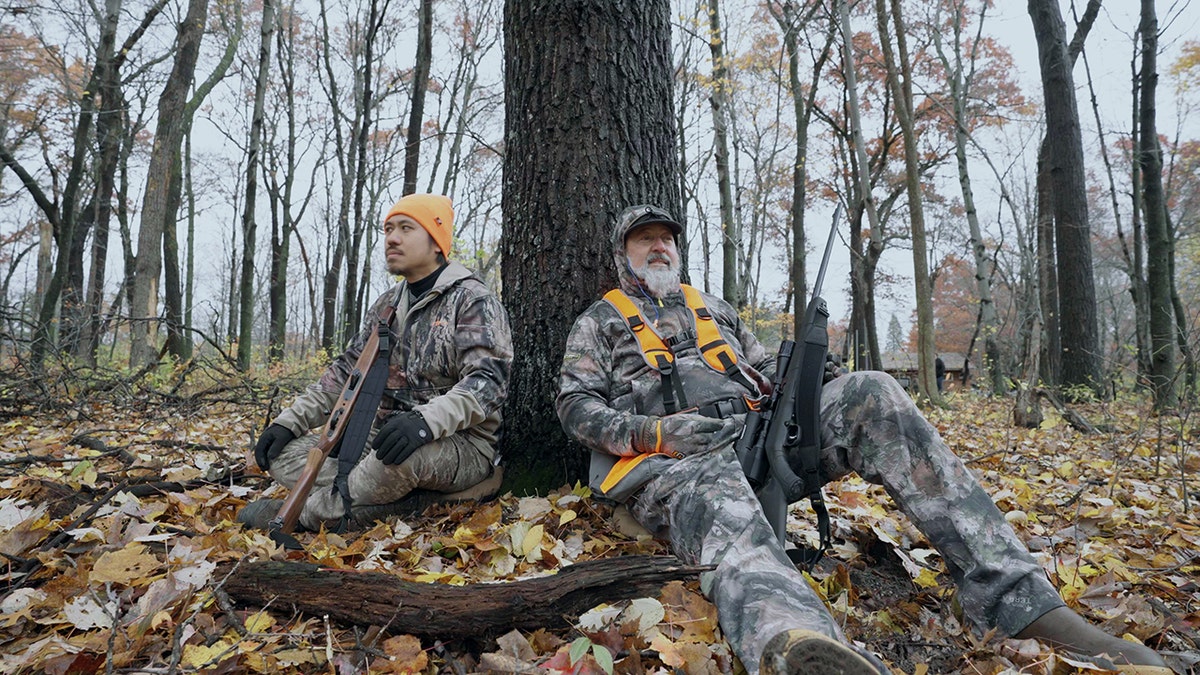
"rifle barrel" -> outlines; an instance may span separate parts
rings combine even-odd
[[[819,268],[819,272],[815,283],[812,295],[814,299],[820,296],[824,278],[827,268],[833,243],[836,237],[837,223],[839,219],[843,204],[839,201],[835,209],[833,220],[834,225],[830,230],[821,264]]]

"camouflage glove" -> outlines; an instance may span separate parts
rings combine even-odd
[[[263,471],[269,470],[270,461],[279,455],[287,444],[296,438],[295,434],[288,428],[278,424],[271,424],[264,431],[257,441],[254,449],[256,462]]]
[[[843,372],[841,357],[835,354],[827,352],[822,383],[824,384],[829,382],[841,375]]]
[[[419,412],[407,411],[393,415],[380,429],[373,440],[372,446],[376,451],[376,455],[384,464],[393,465],[402,463],[417,449],[432,440],[432,432]]]
[[[711,450],[732,441],[740,431],[740,424],[731,419],[715,419],[692,413],[680,413],[662,417],[652,416],[644,418],[633,437],[633,449],[643,453],[659,452],[678,458]]]

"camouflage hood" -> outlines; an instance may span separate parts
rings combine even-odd
[[[664,224],[674,232],[677,244],[682,227],[665,209],[645,204],[628,207],[622,211],[615,221],[610,240],[613,259],[619,279],[619,287],[627,294],[642,295],[640,285],[629,266],[625,246],[626,235],[636,227],[656,223]]]

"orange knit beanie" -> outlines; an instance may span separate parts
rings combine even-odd
[[[452,203],[448,196],[433,194],[410,194],[401,198],[387,212],[384,222],[396,215],[402,215],[413,219],[427,231],[443,254],[448,258],[452,244],[452,230],[454,214]]]

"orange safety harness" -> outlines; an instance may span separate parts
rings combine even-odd
[[[686,397],[674,367],[675,348],[688,348],[694,341],[705,363],[715,371],[734,379],[751,391],[757,389],[737,366],[737,355],[721,334],[714,318],[707,308],[699,291],[690,285],[680,284],[687,306],[691,311],[695,330],[693,335],[675,336],[665,341],[645,319],[637,305],[620,289],[612,289],[604,297],[623,317],[639,344],[646,363],[660,372],[663,378],[662,385],[665,411],[668,415],[688,407]]]
[[[622,316],[639,344],[646,363],[660,373],[665,412],[669,415],[688,407],[686,395],[674,366],[675,349],[689,348],[694,343],[706,364],[715,371],[734,379],[751,391],[758,389],[737,366],[737,354],[721,335],[714,317],[707,308],[699,291],[692,286],[681,284],[686,304],[691,311],[695,330],[693,335],[677,336],[664,340],[644,317],[636,304],[620,289],[612,289],[604,297]],[[661,453],[661,435],[654,451],[618,459],[601,483],[601,490],[607,494],[626,476],[647,458]]]

